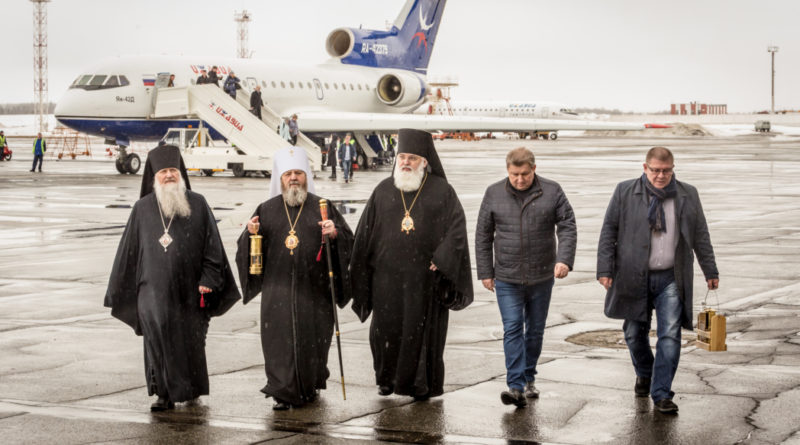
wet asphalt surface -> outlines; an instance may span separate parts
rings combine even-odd
[[[14,161],[0,164],[0,439],[4,443],[338,443],[371,442],[434,443],[606,443],[645,444],[800,443],[800,181],[800,140],[757,135],[730,137],[563,137],[556,141],[437,141],[443,165],[465,208],[471,244],[480,201],[486,186],[504,177],[504,153],[520,144],[532,148],[537,156],[537,174],[560,182],[577,214],[579,236],[575,269],[554,288],[537,382],[542,396],[522,410],[502,405],[498,394],[506,388],[501,323],[494,296],[475,282],[475,304],[451,315],[446,352],[445,395],[422,403],[403,396],[378,397],[374,384],[367,325],[359,323],[349,307],[339,312],[348,399],[343,401],[335,348],[330,355],[331,379],[316,404],[277,413],[259,391],[265,382],[258,330],[259,298],[211,321],[207,344],[211,391],[197,406],[180,405],[172,412],[151,414],[145,386],[141,339],[102,306],[108,276],[122,230],[139,191],[141,176],[117,175],[112,162],[104,158],[67,160],[45,159],[44,173],[29,173],[30,159],[18,150]],[[602,314],[604,292],[594,279],[596,245],[606,205],[617,182],[641,175],[644,153],[652,145],[666,145],[675,151],[677,177],[699,188],[721,274],[721,289],[711,299],[728,317],[728,352],[709,352],[696,348],[688,331],[673,389],[681,412],[673,417],[654,412],[650,400],[633,397],[634,373],[617,322]],[[192,188],[204,195],[214,209],[230,260],[243,224],[268,191],[267,178],[210,177],[191,176]],[[323,171],[316,179],[317,194],[338,202],[353,230],[373,186],[389,174],[387,167],[373,171],[356,171],[353,183],[332,182]],[[697,305],[705,294],[702,274],[696,266],[695,289]]]

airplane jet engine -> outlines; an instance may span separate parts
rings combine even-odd
[[[397,73],[384,74],[379,80],[376,90],[379,99],[383,104],[399,107],[406,107],[421,103],[424,99],[427,88],[422,80],[413,74]]]

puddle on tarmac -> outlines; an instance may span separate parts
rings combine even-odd
[[[331,204],[342,214],[350,214],[355,213],[359,210],[351,204],[366,204],[367,200],[363,199],[361,200],[330,200]]]

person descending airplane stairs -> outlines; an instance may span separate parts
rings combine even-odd
[[[274,131],[275,125],[268,125],[268,119],[279,119],[269,108],[263,115],[266,121],[261,121],[244,106],[228,95],[221,89],[213,85],[189,85],[189,86],[158,89],[151,117],[158,118],[194,115],[212,127],[246,156],[242,156],[241,162],[233,156],[227,166],[232,170],[236,176],[244,176],[249,170],[260,170],[264,162],[272,163],[275,152],[286,146],[286,142]],[[308,158],[313,170],[317,171],[321,170],[321,149],[307,138],[303,137],[302,145],[298,139],[298,151],[302,150]],[[240,94],[241,98],[247,94]]]

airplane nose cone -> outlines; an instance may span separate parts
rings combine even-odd
[[[83,91],[71,89],[64,93],[54,109],[54,114],[57,119],[66,116],[77,116],[81,114],[79,109],[80,99],[76,93],[76,91]]]

